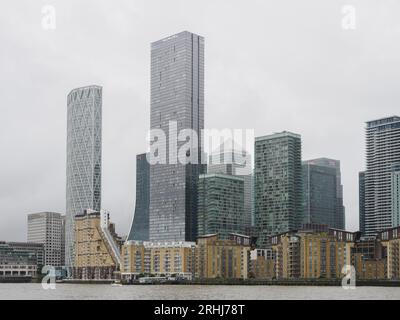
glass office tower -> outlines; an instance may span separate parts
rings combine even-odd
[[[323,158],[312,160],[304,161],[302,166],[303,178],[303,197],[304,219],[304,223],[319,224],[324,224],[331,228],[340,229],[345,229],[344,222],[344,211],[342,193],[342,186],[337,184],[341,182],[340,173],[340,162],[337,160]]]
[[[161,148],[156,152],[165,156],[168,164],[150,164],[150,216],[149,235],[150,241],[195,241],[197,234],[197,187],[198,179],[202,167],[198,165],[201,161],[202,148],[201,139],[201,131],[204,127],[204,37],[185,31],[150,44],[151,46],[151,130],[158,129],[166,134],[166,143],[165,148]],[[187,142],[183,141],[176,143],[177,135],[184,129],[192,129],[197,133],[197,137],[192,137],[191,144],[191,151],[186,153],[186,157],[193,160],[190,164],[185,164],[180,161],[173,163],[175,157],[170,146],[175,145],[178,151]]]
[[[74,262],[74,217],[79,214],[82,214],[85,209],[91,209],[97,211],[101,210],[101,169],[102,147],[102,88],[99,86],[88,86],[75,89],[70,92],[67,99],[67,160],[66,183],[66,220],[65,243],[66,267],[72,267]]]
[[[248,231],[252,225],[253,208],[252,191],[252,187],[253,179],[252,175],[251,156],[244,150],[237,148],[233,150],[231,149],[225,150],[222,144],[220,148],[210,155],[207,170],[207,174],[218,174],[231,175],[241,177],[244,179],[244,205],[245,225]]]
[[[132,240],[149,241],[149,212],[150,190],[150,166],[145,153],[137,155],[136,160],[136,199],[134,216],[130,232],[128,236],[128,240]]]
[[[345,208],[343,204],[343,186],[341,180],[341,171],[340,160],[338,160],[327,158],[316,158],[318,159],[309,160],[312,164],[331,168],[335,169],[336,175],[336,207],[335,214],[334,223],[338,229],[345,229]]]
[[[204,174],[200,176],[198,191],[198,236],[217,233],[221,239],[228,239],[230,233],[238,233],[245,234],[246,216],[244,210],[244,178],[232,175],[218,174]]]

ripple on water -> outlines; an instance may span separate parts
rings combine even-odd
[[[0,284],[0,299],[64,299],[72,300],[77,299],[126,299],[130,300],[140,299],[163,300],[161,299],[184,300],[196,299],[201,300],[206,299],[215,300],[264,299],[268,300],[273,299],[343,299],[347,300],[352,299],[400,299],[400,288],[390,287],[360,287],[346,290],[340,287],[293,286],[212,286],[186,285],[182,286],[172,285],[144,285],[122,286],[79,284],[56,284],[56,290],[44,290],[40,284]]]

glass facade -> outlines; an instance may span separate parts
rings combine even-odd
[[[391,185],[392,205],[392,227],[396,227],[400,226],[400,162],[392,164],[391,181]]]
[[[340,160],[336,160],[327,158],[317,158],[319,159],[308,160],[315,165],[333,168],[336,170],[336,203],[335,224],[337,229],[345,229],[345,208],[343,204],[343,186],[341,180],[341,171]]]
[[[365,172],[359,172],[359,229],[362,234],[366,233],[365,232]]]
[[[210,155],[206,173],[212,174],[212,173],[238,176],[244,178],[244,203],[245,225],[248,229],[252,226],[253,206],[252,189],[253,177],[252,179],[251,160],[251,156],[245,151],[240,152],[233,150],[225,150],[223,149]],[[241,162],[245,159],[246,163]],[[221,146],[220,149],[224,147]]]
[[[246,216],[244,210],[244,178],[235,176],[219,174],[206,174],[200,176],[198,191],[198,235],[201,236],[211,234],[219,234],[219,239],[228,239],[230,233],[237,233],[244,234],[245,230]]]
[[[149,241],[149,212],[150,190],[150,166],[147,160],[146,154],[141,154],[136,156],[136,198],[135,211],[133,221],[129,235],[127,240],[134,240]]]
[[[392,226],[392,186],[391,182],[392,178],[392,164],[400,162],[400,117],[394,116],[377,120],[367,122],[366,127],[366,159],[365,182],[365,231],[366,235],[374,235],[379,232]]]
[[[302,166],[303,172],[303,197],[304,219],[304,223],[324,224],[332,228],[337,228],[336,223],[336,170],[333,168],[315,165],[305,161]]]
[[[85,209],[91,209],[97,211],[101,210],[101,171],[102,141],[102,88],[98,86],[89,86],[75,89],[69,93],[67,101],[67,144],[66,211],[65,252],[66,257],[65,262],[67,267],[72,267],[74,262],[74,217],[79,214],[82,214]]]
[[[340,229],[345,229],[345,222],[343,200],[343,187],[341,183],[340,161],[326,158],[321,158],[312,160],[304,161],[302,166],[303,172],[303,197],[304,219],[304,223],[324,224],[331,228]]]
[[[12,243],[0,242],[0,280],[2,277],[21,276],[36,276],[39,271],[40,273],[42,265],[38,265],[38,255],[40,251],[43,256],[43,247],[36,248],[32,248],[21,249],[22,243],[21,245]],[[42,246],[40,243],[35,246]]]
[[[261,137],[257,137],[255,141],[255,167],[254,171],[255,179],[255,226],[258,230],[258,246],[265,246],[267,237],[299,228],[302,224],[303,219],[302,200],[302,178],[301,155],[301,139],[300,135],[288,132],[283,132]]]
[[[161,147],[157,153],[166,155],[169,164],[150,164],[150,201],[149,212],[150,216],[149,235],[150,241],[195,241],[197,236],[197,185],[202,166],[194,163],[186,164],[170,162],[170,154],[169,149],[170,143],[175,146],[175,141],[168,139],[176,136],[185,129],[193,129],[198,134],[197,141],[191,140],[191,151],[186,153],[186,157],[197,158],[197,163],[201,163],[202,146],[200,133],[204,126],[204,37],[185,31],[151,44],[151,129],[159,129],[165,133],[167,141],[165,148]],[[178,151],[187,141],[179,141],[176,146]],[[170,131],[170,122],[176,122],[176,127]]]

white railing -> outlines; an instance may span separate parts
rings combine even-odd
[[[108,229],[109,228],[102,228],[102,231],[113,252],[115,257],[116,257],[118,264],[119,266],[121,262],[121,257],[119,249]]]
[[[108,212],[101,210],[101,221],[100,226],[101,224],[101,230],[105,237],[114,255],[117,260],[118,265],[122,264],[121,263],[121,257],[119,248],[110,232],[108,228]]]

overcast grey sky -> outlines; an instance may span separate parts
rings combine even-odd
[[[66,116],[66,96],[72,88],[92,84],[103,85],[103,176],[102,207],[109,210],[120,234],[127,234],[133,216],[135,188],[135,155],[146,150],[146,134],[149,127],[150,69],[150,42],[184,30],[205,36],[205,125],[209,128],[254,128],[256,136],[286,130],[302,134],[303,158],[329,157],[341,160],[347,227],[351,231],[358,229],[358,171],[364,168],[364,121],[400,113],[399,103],[400,95],[400,2],[395,0],[324,1],[312,0],[271,1],[267,0],[240,1],[170,0],[151,1],[49,0],[1,0],[0,16],[0,240],[26,240],[26,214],[39,211],[65,212]],[[56,8],[56,30],[45,30],[42,26],[42,8],[46,4]],[[343,5],[352,5],[356,10],[356,26],[354,30],[342,29]]]

